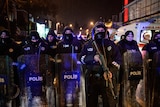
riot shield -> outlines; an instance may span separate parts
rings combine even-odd
[[[147,51],[146,54],[144,58],[144,86],[145,90],[144,88],[145,93],[144,97],[146,101],[145,102],[145,107],[156,107],[160,106],[159,100],[160,100],[159,98],[160,94],[159,92],[160,90],[159,84],[158,83],[160,82],[159,77],[160,79],[160,73],[159,75],[160,71],[160,51],[159,51],[155,53],[154,54],[152,59],[149,59],[149,55]]]
[[[150,107],[151,103],[151,99],[150,101],[151,97],[151,92],[152,94],[150,86],[152,85],[152,80],[151,79],[152,75],[151,77],[150,66],[149,68],[151,60],[150,58],[149,60],[149,56],[148,52],[146,52],[144,57],[143,60],[143,64],[144,68],[143,69],[144,73],[143,82],[143,88],[145,88],[138,91],[141,92],[143,90],[144,94],[145,92],[144,97],[144,103],[145,107]]]
[[[21,99],[21,107],[55,107],[55,105],[56,104],[50,103],[55,101],[54,95],[53,82],[53,78],[54,80],[53,74],[54,70],[52,66],[53,64],[53,59],[51,56],[44,54],[40,54],[42,55],[22,55],[18,57],[18,69],[20,77],[20,85],[21,91],[20,95]]]
[[[143,62],[141,53],[137,51],[128,51],[123,54],[123,69],[122,86],[122,107],[139,107],[139,105],[137,101],[136,100],[136,89],[139,82],[139,80],[143,78]]]
[[[159,86],[160,80],[160,51],[159,51],[155,53],[154,53],[152,61],[151,72],[150,70],[151,74],[150,72],[151,76],[152,74],[151,78],[152,83],[151,92],[152,90],[151,95],[151,106],[154,107],[159,107],[160,105],[160,84]]]
[[[14,73],[12,63],[13,63],[12,59],[8,56],[0,56],[0,107],[5,107],[9,106],[12,107],[11,101],[16,98],[19,94],[19,89],[17,85],[15,84],[14,83]]]
[[[59,81],[57,82],[59,83],[58,86],[59,99],[59,103],[58,107],[80,107],[82,106],[84,102],[82,102],[82,91],[81,76],[81,70],[80,65],[81,65],[79,61],[78,60],[78,54],[76,53],[68,53],[64,54],[57,54],[56,57],[56,70],[58,73],[57,77]]]

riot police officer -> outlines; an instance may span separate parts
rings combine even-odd
[[[121,86],[120,97],[120,101],[119,101],[121,106],[124,107],[128,106],[139,107],[139,104],[137,103],[135,95],[137,86],[139,82],[139,80],[142,78],[137,78],[137,74],[135,77],[133,75],[131,80],[130,76],[131,77],[129,72],[132,70],[129,70],[136,67],[134,66],[128,66],[131,65],[137,65],[135,64],[131,64],[130,61],[130,59],[132,63],[136,63],[140,65],[137,66],[142,66],[142,63],[134,62],[136,58],[137,59],[141,61],[139,62],[142,62],[142,58],[141,53],[138,46],[137,42],[134,39],[133,41],[134,35],[133,31],[129,30],[125,32],[124,39],[121,39],[117,44],[120,50],[121,54],[123,57],[123,61],[120,71],[120,80]],[[127,56],[127,55],[131,54],[132,54],[131,57]],[[143,73],[139,76],[140,77],[141,77]],[[127,69],[129,71],[124,71]],[[130,94],[125,94],[125,93],[129,93]],[[138,56],[136,56],[136,55],[140,55]],[[127,67],[125,66],[126,64],[127,66]],[[128,67],[129,69],[126,68]],[[134,54],[135,56],[134,58]],[[132,100],[129,100],[130,99]]]
[[[63,31],[63,40],[57,44],[57,49],[58,53],[73,53],[71,52],[76,53],[80,53],[82,47],[80,41],[78,41],[78,40],[75,36],[73,32],[72,28],[71,28],[67,26],[66,26]]]
[[[56,93],[53,92],[56,92],[55,89],[56,88],[54,83],[53,85],[53,81],[57,80],[55,78],[56,73],[55,75],[55,58],[57,50],[57,42],[58,44],[57,36],[54,31],[55,30],[50,29],[48,33],[45,41],[47,44],[49,49],[48,53],[52,58],[51,70],[52,69],[51,71],[47,71],[46,76],[46,96],[48,104],[48,107],[53,107],[56,101]]]
[[[11,57],[15,62],[16,60],[16,59],[20,54],[20,49],[21,49],[19,45],[11,38],[11,35],[9,31],[5,29],[6,30],[2,30],[0,33],[0,55],[7,55]]]
[[[63,36],[62,41],[57,44],[57,48],[56,63],[56,69],[58,76],[58,77],[60,81],[60,91],[59,91],[61,96],[60,103],[61,101],[60,106],[64,107],[69,106],[71,106],[75,107],[79,105],[79,96],[80,86],[80,82],[79,77],[80,79],[80,75],[78,75],[80,72],[80,64],[76,63],[78,62],[78,56],[81,50],[81,45],[80,41],[76,38],[72,29],[73,28],[67,27],[64,28],[63,32]],[[76,75],[76,77],[75,79],[71,78],[66,78],[66,75]],[[62,78],[63,76],[63,80]]]
[[[0,34],[0,55],[5,56],[9,56],[8,61],[5,62],[9,63],[9,62],[10,57],[14,63],[15,61],[16,63],[17,58],[20,54],[21,47],[11,38],[11,36],[10,32],[6,29],[5,29],[1,31]],[[8,71],[5,71],[4,74],[7,73],[8,82],[10,82],[7,84],[11,84],[13,87],[12,89],[6,89],[5,91],[8,92],[10,90],[10,92],[13,92],[14,94],[17,92],[14,92],[19,90],[18,87],[19,83],[18,74],[16,67],[17,66],[13,66],[13,69],[9,69],[12,68],[11,65],[8,65],[7,67]],[[16,101],[15,103],[13,99],[12,99],[13,101],[13,105],[14,103],[17,107],[18,106],[20,105],[19,96],[18,98],[16,94],[15,98],[16,96]],[[9,98],[6,99],[9,100],[10,100],[11,95],[10,95],[11,93],[8,93]],[[14,87],[17,88],[16,90],[13,90]],[[4,92],[2,94],[0,93],[1,95],[0,96],[3,96]],[[1,103],[0,105],[2,106],[3,104]],[[4,65],[2,68],[5,67]],[[7,72],[10,71],[12,72]],[[4,98],[3,100],[5,100]]]
[[[24,46],[22,48],[22,54],[38,54],[36,55],[41,54],[48,54],[48,48],[47,44],[43,41],[42,40],[40,37],[38,32],[36,31],[31,31],[31,32],[27,40],[28,40]]]
[[[22,47],[22,54],[19,58],[18,56],[18,68],[20,76],[21,87],[22,93],[21,91],[22,102],[21,100],[22,105],[25,104],[26,104],[27,107],[32,106],[37,106],[42,105],[42,103],[46,104],[47,103],[46,100],[46,85],[48,85],[48,83],[52,85],[52,79],[53,79],[51,74],[50,61],[51,57],[48,55],[47,55],[49,51],[48,52],[49,47],[48,46],[40,37],[38,32],[36,31],[31,31],[29,35],[24,43]],[[24,101],[23,102],[23,97],[27,97],[28,99]],[[37,78],[35,79],[32,78]],[[36,103],[37,102],[39,103]]]
[[[85,78],[86,84],[86,93],[87,107],[98,107],[98,96],[101,95],[102,97],[103,103],[103,107],[115,107],[116,105],[115,94],[114,96],[116,89],[117,75],[119,67],[121,63],[121,56],[119,51],[117,47],[114,42],[108,39],[105,39],[106,33],[107,28],[103,22],[97,22],[94,27],[92,31],[92,39],[85,44],[81,52],[80,56],[80,60],[82,63],[82,64],[86,65],[86,69],[85,73],[86,79]],[[114,89],[110,90],[111,87],[106,86],[106,80],[112,80],[109,82],[112,82],[114,86]],[[104,56],[105,63],[104,65],[102,62],[104,62],[103,61],[101,57]],[[104,69],[105,64],[106,64],[106,65],[108,70]],[[98,50],[100,51],[100,54],[97,53],[99,53]],[[97,45],[98,49],[96,48]]]
[[[125,35],[121,35],[124,36],[124,39],[120,39],[122,40],[117,43],[117,44],[120,50],[121,54],[124,54],[127,50],[140,51],[137,43],[134,39],[133,41],[134,35],[132,31],[127,31],[126,30]]]
[[[54,58],[56,54],[57,44],[58,43],[57,36],[54,31],[55,30],[50,30],[47,35],[45,42],[46,42],[49,48],[49,52],[48,53]]]
[[[160,39],[159,41],[160,37],[160,32],[156,32],[154,35],[153,37],[152,35],[151,41],[142,48],[143,52],[143,54],[147,55],[146,54],[147,51],[149,54],[149,58],[152,59],[154,54],[155,53],[160,50]]]
[[[147,96],[146,94],[147,98],[147,102],[146,105],[149,107],[156,107],[160,106],[159,99],[160,101],[160,86],[158,85],[160,81],[160,73],[159,75],[160,69],[159,70],[160,64],[159,60],[160,52],[160,32],[156,32],[152,37],[150,42],[145,45],[142,49],[142,54],[144,59],[145,65],[145,67],[146,71],[144,71],[148,74],[146,74],[147,78],[145,81],[147,85],[146,87],[147,91]]]

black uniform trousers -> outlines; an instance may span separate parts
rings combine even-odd
[[[98,96],[100,95],[102,96],[103,106],[104,107],[109,107],[108,99],[107,97],[106,82],[103,77],[102,75],[98,74],[89,74],[87,75],[86,76],[86,97],[87,101],[86,103],[87,107],[98,107]]]

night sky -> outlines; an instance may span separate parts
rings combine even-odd
[[[55,3],[58,7],[58,11],[57,20],[62,22],[69,23],[73,23],[77,22],[79,25],[83,25],[89,23],[90,21],[94,21],[94,22],[98,20],[100,16],[101,17],[102,17],[106,20],[111,19],[112,15],[119,15],[119,14],[122,10],[122,5],[123,0],[54,0]]]

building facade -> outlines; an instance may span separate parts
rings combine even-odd
[[[127,1],[129,0],[124,0],[124,15],[123,20],[124,18],[124,23],[129,23],[127,24],[139,21],[148,21],[156,23],[160,23],[160,0],[135,0],[131,2]]]

